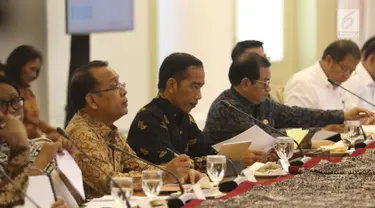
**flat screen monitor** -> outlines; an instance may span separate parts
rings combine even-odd
[[[123,31],[132,30],[134,26],[134,15],[133,0],[66,0],[66,27],[67,33],[74,34],[88,34],[96,32]]]

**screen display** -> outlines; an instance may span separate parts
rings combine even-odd
[[[128,30],[132,30],[134,23],[133,4],[133,0],[66,0],[67,30],[68,33],[77,34],[86,34],[94,32],[121,31]]]

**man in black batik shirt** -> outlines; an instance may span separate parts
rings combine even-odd
[[[269,99],[268,96],[270,89],[271,73],[269,68],[271,64],[267,59],[255,53],[241,54],[231,65],[229,73],[229,78],[232,86],[219,95],[211,105],[206,122],[204,133],[217,143],[223,141],[241,133],[256,124],[265,131],[274,136],[282,136],[266,127],[265,124],[278,128],[298,128],[321,127],[331,124],[340,124],[347,120],[357,120],[373,114],[363,108],[355,108],[349,111],[345,112],[341,110],[328,110],[328,111],[295,107],[291,107],[277,103]],[[263,123],[258,123],[248,116],[225,104],[225,102],[256,118]]]
[[[163,164],[168,162],[176,156],[166,148],[169,148],[177,154],[187,154],[193,159],[195,168],[200,170],[204,169],[205,160],[204,156],[218,153],[210,146],[214,143],[207,137],[203,133],[198,127],[193,118],[189,113],[198,103],[201,98],[201,88],[205,82],[205,77],[202,62],[195,57],[184,53],[174,53],[167,57],[163,62],[159,71],[159,82],[158,84],[159,92],[158,96],[140,110],[137,114],[131,125],[127,141],[134,151],[141,157],[156,164]]]

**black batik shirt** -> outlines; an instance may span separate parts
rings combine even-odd
[[[323,127],[330,124],[342,124],[344,121],[344,114],[342,110],[322,110],[297,107],[291,107],[277,103],[269,99],[266,100],[257,105],[253,104],[240,95],[233,87],[220,94],[211,105],[206,122],[204,133],[216,143],[226,140],[241,133],[256,124],[266,132],[274,136],[282,136],[263,125],[267,124],[278,129],[295,128],[300,128]],[[222,101],[226,101],[235,107],[256,118],[263,123],[256,122],[250,117],[224,104]]]
[[[139,156],[158,165],[167,163],[175,157],[173,153],[167,151],[167,147],[179,154],[188,154],[194,161],[195,169],[203,170],[205,163],[205,156],[218,153],[210,146],[213,144],[203,133],[198,127],[191,115],[181,111],[166,99],[159,97],[153,99],[150,103],[143,107],[137,114],[131,125],[127,141],[128,143],[137,154]]]

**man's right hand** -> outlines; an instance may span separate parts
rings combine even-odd
[[[167,170],[168,170],[176,174],[176,175],[180,180],[181,181],[185,179],[188,176],[190,168],[191,168],[191,163],[190,159],[187,155],[183,154],[175,158],[167,164]],[[168,177],[166,181],[171,182],[172,178]]]
[[[10,147],[28,147],[28,139],[26,130],[23,124],[23,123],[13,116],[9,115],[4,115],[4,114],[0,112],[0,139],[4,139],[8,143]]]

